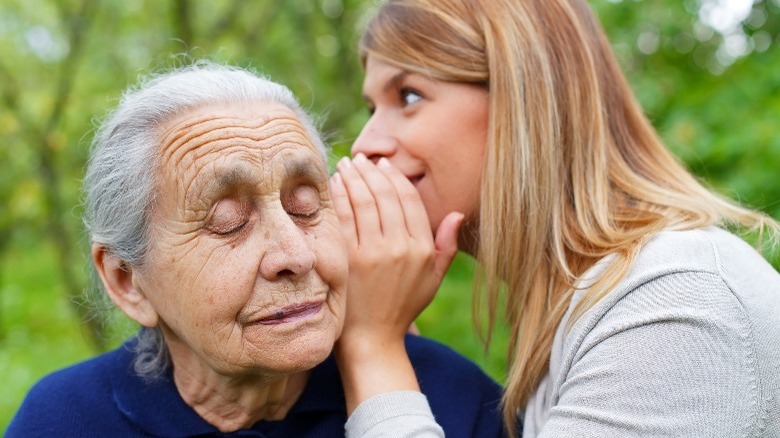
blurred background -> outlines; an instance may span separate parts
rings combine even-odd
[[[377,3],[373,0],[195,1],[183,0],[1,0],[0,5],[0,389],[0,430],[4,430],[30,386],[46,373],[114,347],[136,329],[121,317],[107,326],[98,322],[80,300],[88,282],[88,242],[81,229],[80,183],[94,125],[117,101],[123,89],[150,72],[204,58],[252,67],[291,87],[306,107],[320,116],[335,158],[345,154],[368,116],[360,96],[362,74],[356,54],[356,41]],[[718,191],[780,219],[780,0],[593,0],[594,6],[648,115],[673,151],[701,178]],[[506,335],[500,326],[487,352],[474,332],[470,313],[472,261],[459,255],[438,296],[417,322],[422,333],[448,344],[474,360],[499,381],[504,379]],[[769,256],[778,268],[780,257],[777,251]]]

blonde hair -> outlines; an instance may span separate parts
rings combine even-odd
[[[503,402],[505,423],[513,435],[518,410],[523,408],[547,371],[553,339],[581,275],[605,255],[614,254],[615,260],[593,285],[573,313],[572,322],[606,295],[627,270],[642,244],[662,229],[684,230],[711,225],[737,225],[761,232],[768,228],[776,235],[779,225],[768,216],[741,207],[703,187],[667,150],[641,109],[616,60],[604,32],[585,0],[388,0],[369,22],[360,46],[363,63],[369,55],[409,71],[446,81],[489,84],[489,127],[481,193],[478,252],[479,274],[476,290],[485,292],[489,334],[496,318],[499,299],[505,289],[505,316],[510,328],[509,369]],[[482,293],[475,293],[475,322],[481,312]]]

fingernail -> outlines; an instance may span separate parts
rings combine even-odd
[[[367,160],[366,156],[362,153],[358,153],[354,158],[354,162],[357,163],[365,163]]]
[[[341,175],[337,171],[332,177],[332,184],[341,186],[343,183]]]
[[[391,164],[387,158],[383,157],[379,159],[378,164],[377,162],[378,167],[385,168],[390,168],[391,166]]]
[[[351,162],[349,158],[349,157],[344,156],[337,164],[337,167],[345,168],[347,169],[351,167]]]

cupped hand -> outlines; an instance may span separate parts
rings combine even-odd
[[[348,413],[352,412],[362,401],[381,393],[400,390],[419,390],[414,371],[405,349],[404,335],[414,320],[432,300],[457,250],[457,233],[464,216],[456,211],[447,215],[433,237],[428,218],[418,192],[408,179],[386,159],[380,159],[376,165],[359,153],[352,162],[346,157],[338,163],[338,171],[331,180],[331,194],[348,247],[349,261],[349,275],[347,309],[344,328],[335,349],[346,397]]]
[[[330,180],[333,200],[348,247],[350,272],[345,330],[342,336],[349,342],[358,338],[379,342],[401,339],[414,320],[432,300],[457,250],[457,232],[463,218],[463,214],[452,212],[441,223],[434,238],[424,206],[416,189],[406,177],[384,157],[375,164],[359,153],[352,162],[346,158],[338,162],[338,173]]]

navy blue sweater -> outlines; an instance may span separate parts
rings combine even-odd
[[[56,372],[44,378],[31,389],[5,434],[5,438],[63,437],[343,437],[346,414],[343,390],[336,364],[332,357],[315,368],[303,393],[286,417],[279,421],[260,421],[251,428],[224,434],[204,420],[182,400],[169,373],[149,384],[132,371],[133,354],[128,349],[130,341],[120,348],[79,364]],[[448,437],[493,437],[504,436],[498,404],[502,390],[474,364],[445,346],[421,337],[407,336],[407,349],[418,377],[422,391],[427,397],[437,421],[443,428]]]

